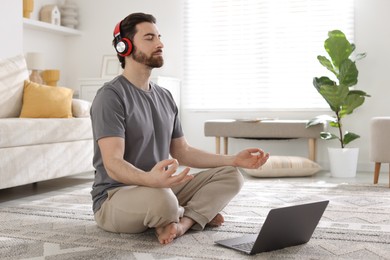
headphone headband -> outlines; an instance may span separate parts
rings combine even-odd
[[[113,34],[114,38],[114,47],[116,51],[120,56],[124,57],[130,55],[133,48],[132,42],[128,38],[124,37],[122,37],[121,30],[121,22],[123,21],[121,21],[115,26]]]
[[[119,36],[120,34],[120,28],[121,22],[120,22],[118,23],[117,23],[114,29],[113,35],[115,38]]]

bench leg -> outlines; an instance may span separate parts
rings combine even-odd
[[[308,141],[308,148],[309,156],[308,156],[310,160],[315,161],[316,161],[316,139],[314,138],[309,138]]]
[[[224,137],[223,139],[224,145],[224,154],[227,155],[228,153],[228,137]]]
[[[376,162],[375,164],[374,177],[374,182],[372,183],[377,184],[378,182],[379,176],[381,165],[381,163],[380,162]]]
[[[216,137],[215,141],[216,149],[216,154],[220,154],[220,137]]]

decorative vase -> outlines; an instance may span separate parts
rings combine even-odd
[[[61,7],[61,24],[66,27],[73,28],[75,28],[78,24],[77,15],[78,17],[78,8],[76,4],[72,1],[71,0],[67,0]]]
[[[34,0],[23,0],[23,17],[26,18],[30,18],[31,12],[33,11],[34,7]]]
[[[345,178],[350,178],[356,176],[358,156],[359,152],[359,148],[328,148],[328,152],[330,164],[331,174],[332,177]]]
[[[44,70],[41,74],[42,77],[45,84],[51,86],[57,86],[57,81],[59,80],[60,76],[60,71],[58,70]]]
[[[37,70],[32,70],[30,75],[29,78],[30,81],[40,84],[43,84],[43,80],[41,76],[39,71]]]

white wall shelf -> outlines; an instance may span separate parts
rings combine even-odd
[[[31,19],[23,18],[23,25],[25,29],[30,29],[54,33],[65,36],[79,36],[83,34],[78,30],[71,28],[56,25],[36,20]]]

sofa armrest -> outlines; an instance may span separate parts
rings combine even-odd
[[[75,118],[82,117],[89,117],[90,115],[91,102],[85,100],[79,99],[72,99],[72,111],[73,117],[77,117]]]

